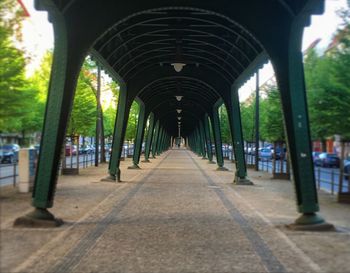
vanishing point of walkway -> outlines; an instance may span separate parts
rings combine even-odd
[[[189,273],[194,272],[222,273],[227,272],[350,272],[350,229],[346,227],[335,232],[309,232],[289,231],[281,225],[269,219],[269,215],[274,215],[286,223],[292,222],[296,215],[290,214],[295,208],[289,193],[279,193],[281,186],[276,186],[274,191],[267,192],[265,187],[258,183],[253,186],[232,186],[233,172],[215,172],[215,166],[209,164],[188,150],[176,149],[166,152],[151,163],[142,165],[142,170],[124,170],[123,183],[116,184],[98,181],[106,173],[100,168],[93,169],[92,173],[83,173],[78,177],[64,177],[65,181],[59,184],[56,204],[52,210],[57,217],[64,217],[65,223],[62,227],[50,229],[20,229],[11,227],[11,213],[24,213],[25,207],[23,198],[3,192],[1,200],[3,213],[1,228],[1,272],[118,272],[125,273],[158,272],[162,273],[173,272]],[[257,208],[266,193],[271,203],[268,207]],[[17,198],[18,207],[14,208],[10,207],[12,200]],[[288,188],[290,182],[280,182]],[[348,211],[346,207],[342,207],[344,214]]]

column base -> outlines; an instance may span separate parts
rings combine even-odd
[[[141,168],[137,165],[137,164],[133,164],[133,165],[128,167],[128,169],[133,169],[136,170]]]
[[[302,231],[335,231],[335,229],[334,225],[326,222],[322,217],[315,213],[304,213],[299,217],[297,218],[293,224],[291,224],[287,225],[287,228],[291,230]]]
[[[245,177],[246,178],[243,178],[236,176],[233,183],[236,185],[254,185],[254,183]]]
[[[229,170],[225,167],[221,166],[216,169],[218,171],[227,171]]]
[[[106,177],[101,179],[100,181],[107,182],[116,182],[116,176],[114,175],[110,175]]]
[[[152,162],[148,159],[141,161],[143,163],[150,163]]]
[[[55,218],[53,214],[52,214],[45,208],[35,208],[32,212],[27,214],[27,215],[20,217],[16,219],[13,225],[15,227],[36,228],[48,228],[62,226],[63,222],[60,218]]]
[[[211,160],[211,162],[209,159],[208,164],[216,164],[216,162],[215,162]]]

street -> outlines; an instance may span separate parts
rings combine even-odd
[[[316,184],[317,188],[318,188],[333,194],[338,192],[339,184],[339,168],[333,168],[315,167],[315,174]],[[0,186],[15,184],[18,180],[18,164],[0,164]],[[79,164],[80,168],[85,168],[94,165],[95,158],[94,154],[83,154],[79,156]],[[272,174],[273,164],[271,160],[269,161],[259,161],[259,170],[263,171],[267,171]],[[66,168],[76,168],[77,156],[73,155],[74,156],[66,156]],[[343,182],[343,191],[347,191],[349,185],[348,181],[344,177]],[[276,165],[279,169],[281,165],[281,160],[277,160]],[[282,161],[283,163],[283,170],[286,171],[286,161]],[[106,158],[108,162],[109,157],[109,153],[106,153]],[[247,162],[253,162],[250,158]]]

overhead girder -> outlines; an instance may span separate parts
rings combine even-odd
[[[163,101],[167,99],[170,99],[178,103],[177,105],[181,105],[184,101],[193,100],[199,100],[207,109],[211,107],[214,101],[218,100],[219,98],[218,94],[214,93],[211,88],[198,81],[190,81],[187,79],[172,78],[170,79],[162,79],[150,85],[145,89],[144,88],[138,96],[150,109],[154,107],[152,106],[160,101]],[[179,102],[176,101],[175,96],[179,95],[183,95],[183,99]]]
[[[240,29],[235,29],[231,27],[227,27],[226,22],[220,23],[214,20],[208,19],[199,18],[195,16],[190,16],[179,15],[175,16],[159,16],[155,18],[141,20],[138,22],[131,25],[126,26],[126,27],[115,32],[110,36],[109,36],[107,40],[102,42],[98,49],[101,53],[107,45],[108,46],[115,38],[119,37],[122,33],[130,30],[135,27],[139,26],[158,27],[165,27],[169,26],[169,21],[174,19],[181,20],[182,22],[186,20],[190,20],[192,24],[186,25],[189,27],[195,27],[206,28],[211,27],[220,28],[232,34],[237,36],[237,38],[241,39],[251,47],[257,54],[258,52],[255,47],[256,45],[247,39],[240,31]],[[159,22],[157,21],[168,21],[166,22],[156,24],[153,22]],[[198,24],[193,24],[193,21],[202,23],[202,25]],[[116,51],[114,50],[112,54]]]
[[[181,130],[182,134],[181,135],[186,137],[187,136],[192,132],[198,123],[201,119],[202,115],[191,111],[186,110],[182,113],[184,118],[184,122],[185,123],[181,122]],[[172,126],[166,126],[171,122],[173,122],[177,124],[177,120],[175,121],[172,111],[164,111],[160,113],[159,114],[158,119],[159,119],[164,127],[168,129],[166,130],[172,134],[170,135],[177,135],[177,125],[176,128]]]
[[[211,104],[213,100],[217,100],[218,96],[205,86],[190,81],[186,82],[187,81],[180,81],[173,80],[169,81],[163,81],[159,84],[153,85],[149,88],[151,90],[146,91],[138,96],[146,103],[154,99],[153,96],[163,95],[167,94],[169,96],[177,96],[175,95],[187,96],[193,94],[199,96],[203,99],[205,104]],[[152,96],[149,95],[151,91]]]
[[[208,112],[207,111],[201,104],[195,101],[192,101],[185,104],[181,107],[172,107],[171,101],[164,101],[155,106],[152,110],[152,112],[156,114],[157,116],[161,115],[161,113],[165,111],[166,112],[170,111],[173,113],[173,117],[177,119],[178,116],[183,116],[183,114],[182,113],[187,111],[190,112],[194,112],[198,114],[199,115],[203,115]],[[181,109],[181,113],[177,113],[176,110],[180,108]]]
[[[98,4],[92,0],[69,0],[63,1],[55,0],[56,5],[61,9],[70,26],[70,31],[87,49],[97,41],[103,34],[107,35],[119,24],[126,24],[136,16],[146,15],[162,16],[166,15],[166,10],[187,10],[197,17],[214,17],[216,21],[220,19],[228,23],[244,33],[248,40],[260,41],[268,52],[273,48],[277,47],[281,44],[280,39],[285,37],[285,30],[289,28],[290,20],[304,8],[306,1],[278,0],[265,1],[253,0],[240,2],[238,6],[236,2],[219,1],[215,3],[188,1],[183,0],[176,3],[178,7],[174,7],[174,2],[170,0],[146,2],[136,0],[132,0],[120,5],[114,1],[104,1]],[[99,24],[97,24],[90,18],[99,18]],[[169,8],[158,8],[161,6]],[[247,14],[252,14],[252,16],[247,16]],[[321,12],[321,10],[313,12]],[[78,18],[76,14],[80,15]]]
[[[229,90],[230,90],[229,85],[224,85],[222,81],[220,83],[220,78],[216,79],[214,76],[205,80],[198,78],[192,76],[188,76],[190,71],[181,73],[181,76],[171,76],[173,72],[168,69],[169,73],[164,73],[164,76],[160,74],[156,74],[152,71],[148,71],[142,75],[142,79],[131,82],[128,86],[128,91],[132,99],[137,95],[144,103],[150,109],[158,103],[164,101],[165,98],[159,94],[166,91],[169,92],[172,90],[167,89],[167,83],[176,84],[182,89],[182,83],[190,82],[190,88],[197,87],[198,100],[203,97],[201,104],[205,108],[205,112],[210,113],[215,102],[223,96],[227,99]],[[173,93],[168,95],[174,103],[174,109],[178,108],[181,104],[176,104],[174,96],[179,95],[179,89],[173,89]],[[184,104],[187,100],[186,97],[190,95],[192,92],[187,93],[189,94],[184,93]],[[174,116],[176,115],[176,111],[174,111]],[[145,79],[145,82],[141,81]],[[185,92],[186,90],[181,91]]]
[[[169,106],[173,106],[175,110],[176,109],[180,109],[186,107],[191,104],[191,102],[201,105],[201,107],[207,111],[212,108],[212,101],[205,100],[202,96],[198,95],[198,92],[195,92],[190,90],[186,90],[186,97],[182,98],[181,102],[177,101],[175,97],[174,96],[174,92],[172,91],[163,91],[161,94],[157,95],[159,97],[152,99],[154,100],[150,99],[147,104],[147,108],[151,111],[153,111],[150,109],[154,109],[159,105],[165,102],[167,102]]]
[[[210,90],[212,94],[218,98],[222,97],[227,99],[227,94],[230,89],[230,85],[222,80],[220,76],[205,69],[201,67],[201,71],[195,71],[188,69],[181,72],[181,75],[173,75],[173,68],[167,67],[161,71],[157,73],[157,69],[144,71],[145,72],[133,81],[129,83],[128,88],[129,93],[130,91],[130,97],[133,98],[137,96],[144,97],[152,94],[152,88],[153,84],[163,82],[170,81],[168,80],[181,82],[184,80],[192,81],[192,83],[200,83],[203,87],[203,92],[206,92],[206,90]],[[148,90],[150,91],[144,94],[144,90]]]
[[[173,119],[178,121],[176,117],[181,116],[182,118],[181,120],[185,120],[184,113],[194,113],[195,116],[201,116],[208,112],[207,111],[200,103],[200,102],[195,101],[191,101],[185,104],[181,107],[177,107],[176,104],[174,108],[172,106],[170,98],[169,100],[161,102],[157,105],[151,110],[155,115],[156,116],[162,116],[163,113],[172,113]],[[176,110],[180,108],[181,109],[181,113],[177,113]]]

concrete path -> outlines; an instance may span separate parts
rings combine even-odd
[[[73,187],[67,179],[58,190],[56,204],[51,211],[58,217],[62,217],[66,224],[57,229],[15,229],[10,226],[11,217],[7,215],[7,222],[2,224],[1,272],[133,272],[137,273],[198,272],[218,273],[231,272],[350,272],[350,231],[346,225],[350,222],[345,219],[342,231],[324,233],[292,232],[284,229],[282,223],[289,224],[296,217],[295,206],[291,206],[292,198],[283,203],[284,193],[277,186],[278,192],[272,191],[266,186],[271,203],[262,197],[265,188],[260,186],[232,186],[233,172],[216,172],[214,167],[187,150],[180,149],[167,152],[149,164],[142,165],[142,170],[123,171],[123,183],[117,184],[98,182],[102,172],[95,169],[96,174],[80,175],[78,179],[72,177]],[[260,212],[254,202],[265,204]],[[311,251],[325,252],[315,254]],[[22,213],[15,210],[14,214]],[[346,207],[341,209],[346,212]]]

